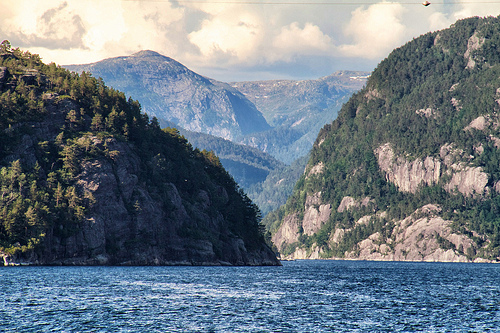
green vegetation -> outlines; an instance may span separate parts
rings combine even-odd
[[[260,208],[264,216],[276,209],[285,203],[287,199],[292,193],[295,183],[303,173],[303,171],[307,162],[308,156],[305,156],[300,158],[290,165],[276,169],[270,172],[265,181],[252,185],[246,189],[248,195]]]
[[[180,131],[189,141],[193,146],[198,148],[212,151],[218,156],[226,170],[233,176],[240,186],[244,188],[248,188],[257,183],[263,182],[271,171],[278,169],[286,167],[283,163],[275,159],[271,156],[255,148],[246,145],[234,143],[228,140],[208,134],[193,132],[185,130]]]
[[[56,237],[63,239],[77,232],[82,221],[87,218],[95,202],[91,193],[81,193],[77,184],[78,176],[84,162],[96,159],[106,159],[113,162],[120,154],[109,145],[113,140],[128,143],[130,148],[139,156],[141,167],[139,182],[146,184],[148,191],[162,202],[166,210],[171,203],[167,195],[173,183],[185,200],[193,200],[200,190],[208,191],[212,198],[218,198],[221,187],[227,192],[227,200],[212,200],[210,208],[213,215],[221,214],[233,234],[242,238],[248,248],[262,244],[263,236],[259,209],[243,192],[231,176],[227,173],[214,153],[194,149],[176,129],[168,128],[162,130],[156,118],[149,119],[148,115],[142,113],[139,103],[120,92],[106,86],[103,81],[84,72],[80,75],[66,70],[52,63],[48,65],[42,63],[39,56],[16,49],[11,49],[10,43],[3,41],[0,51],[0,70],[4,75],[0,79],[0,222],[0,251],[11,253],[40,249],[46,239]],[[133,200],[126,204],[131,215],[140,209],[140,201]],[[209,231],[198,230],[202,237],[209,238]]]
[[[337,119],[320,131],[308,165],[313,166],[321,162],[325,165],[323,172],[308,178],[302,177],[285,205],[264,220],[271,231],[276,231],[285,216],[294,213],[303,214],[307,194],[322,192],[322,202],[331,204],[334,209],[329,220],[317,234],[309,237],[302,235],[298,245],[308,248],[314,243],[324,245],[329,255],[342,257],[346,251],[355,250],[358,242],[377,231],[388,236],[392,232],[391,220],[406,218],[418,208],[430,203],[440,205],[443,211],[442,217],[454,221],[454,231],[470,234],[474,231],[486,235],[490,243],[482,257],[498,257],[500,253],[500,195],[493,188],[500,179],[500,150],[493,139],[500,137],[499,113],[500,61],[497,47],[500,43],[500,18],[475,18],[457,21],[450,29],[426,34],[393,51],[374,71],[364,89],[354,95],[342,108]],[[445,191],[443,187],[449,179],[444,174],[436,186],[422,188],[414,194],[401,192],[392,184],[387,181],[384,173],[380,171],[374,149],[389,142],[397,155],[412,160],[429,156],[439,158],[441,147],[448,143],[461,153],[457,159],[472,167],[481,167],[488,175],[489,190],[483,195],[466,196]],[[335,211],[344,196],[359,198],[369,197],[374,200],[368,207],[339,213]],[[387,216],[367,225],[355,225],[356,219],[375,212],[387,212]],[[340,243],[330,243],[329,238],[335,228],[351,228]],[[473,128],[464,130],[472,121],[482,115],[491,120],[483,130]],[[426,117],[416,111],[431,109],[433,113]],[[478,47],[471,49],[471,43],[478,40]],[[470,66],[470,59],[475,60],[475,66]]]

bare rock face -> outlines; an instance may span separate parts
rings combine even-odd
[[[442,186],[449,192],[457,191],[467,196],[471,196],[475,194],[484,194],[487,190],[488,176],[481,167],[470,167],[461,155],[463,153],[456,150],[450,145],[443,146],[440,150],[440,157],[432,157],[418,158],[410,162],[403,157],[396,156],[390,144],[386,144],[375,149],[375,155],[377,156],[380,169],[386,174],[386,179],[396,185],[400,191],[414,193],[423,185],[431,186],[439,183],[443,175],[451,176],[451,180]]]
[[[272,241],[277,247],[279,252],[283,251],[288,244],[292,244],[298,241],[299,237],[299,228],[301,225],[297,214],[293,214],[285,217],[283,222],[279,229],[272,237]]]
[[[439,216],[441,209],[438,205],[428,204],[416,210],[413,214],[402,220],[394,221],[394,226],[391,234],[387,237],[378,232],[373,233],[357,244],[355,251],[346,252],[343,259],[360,260],[406,261],[451,262],[470,262],[476,253],[487,247],[488,242],[480,246],[472,236],[453,232],[451,226],[452,221],[446,220]],[[308,249],[298,246],[292,253],[281,256],[283,260],[306,259],[318,259],[324,257],[323,249],[315,244]],[[353,230],[337,228],[330,238],[330,242],[340,243],[345,236]],[[374,219],[385,218],[384,213],[371,216],[366,216],[360,219],[356,224],[365,224]],[[477,257],[476,262],[492,262]],[[474,237],[480,236],[474,233]]]
[[[486,186],[488,182],[488,175],[484,172],[483,172],[481,167],[465,167],[457,172],[453,173],[451,181],[447,185],[446,183],[445,189],[450,192],[457,191],[467,196],[471,196],[475,194],[483,194],[486,190]]]
[[[475,67],[476,63],[473,56],[473,51],[477,50],[478,49],[484,44],[485,40],[484,38],[479,38],[477,32],[475,32],[469,39],[468,41],[467,48],[466,52],[464,54],[464,58],[468,60],[466,67],[468,69],[472,69]]]
[[[321,229],[324,223],[329,219],[331,211],[331,204],[321,204],[321,191],[311,196],[308,195],[306,198],[306,209],[302,223],[303,232],[307,235],[312,235]]]
[[[301,221],[298,214],[294,214],[286,216],[283,223],[275,234],[273,235],[272,240],[280,252],[284,250],[288,246],[298,241],[301,234],[311,236],[320,230],[330,217],[332,209],[330,204],[322,204],[321,197],[321,191],[312,195],[307,195],[306,200],[305,212]],[[305,253],[298,256],[301,258],[305,257]],[[319,259],[319,247],[316,253]]]
[[[402,157],[396,157],[394,152],[390,144],[386,144],[379,147],[374,151],[378,159],[380,169],[386,173],[387,180],[395,184],[400,191],[406,192],[415,193],[421,184],[430,185],[436,184],[439,180],[441,173],[441,162],[431,157],[428,157],[424,159],[417,159],[411,162]]]
[[[368,197],[363,198],[362,200],[358,200],[354,198],[349,196],[345,196],[342,200],[338,208],[337,207],[337,212],[341,213],[350,209],[353,209],[361,207],[365,207],[369,205],[372,200]]]
[[[457,262],[468,262],[467,254],[475,253],[477,246],[473,240],[466,235],[453,233],[450,226],[451,221],[447,221],[437,215],[440,211],[440,207],[433,205],[426,205],[416,211],[408,217],[400,221],[396,221],[391,237],[386,239],[379,233],[372,234],[366,239],[359,243],[359,253],[351,252],[346,254],[346,258],[353,258],[367,260],[424,261]],[[446,243],[447,249],[443,249],[443,243]]]

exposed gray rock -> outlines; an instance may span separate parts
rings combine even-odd
[[[472,69],[475,67],[476,63],[474,59],[474,54],[473,52],[478,49],[484,44],[485,40],[484,38],[479,38],[478,35],[477,30],[469,39],[468,41],[467,48],[466,52],[464,54],[464,58],[468,60],[466,67],[468,69]]]
[[[287,244],[292,244],[298,241],[299,233],[299,228],[301,224],[301,221],[299,221],[298,214],[293,214],[285,217],[283,223],[278,230],[272,237],[272,241],[277,247],[279,251],[283,251]]]
[[[456,233],[452,231],[451,222],[446,220],[439,216],[441,209],[436,205],[429,204],[422,207],[403,220],[394,221],[394,227],[390,237],[386,238],[378,232],[371,235],[357,244],[357,250],[345,253],[344,259],[367,260],[400,261],[455,262],[469,262],[471,257],[482,250],[471,236]],[[291,254],[281,256],[281,260],[308,259],[316,259],[321,258],[322,248],[314,244],[309,250],[299,247]],[[329,240],[338,244],[346,234],[352,230],[337,228]],[[383,214],[373,215],[361,219],[374,218],[383,218]],[[476,262],[492,262],[477,257]],[[443,242],[447,243],[447,248],[443,248]],[[482,246],[487,247],[488,243]]]
[[[338,211],[340,213],[350,209],[353,209],[361,207],[367,207],[372,201],[371,197],[366,197],[361,200],[359,200],[349,196],[345,196],[342,200],[337,209],[337,213]]]
[[[312,235],[320,230],[323,225],[327,222],[330,216],[331,212],[331,204],[322,204],[321,197],[321,191],[313,195],[309,195],[306,197],[305,210],[304,217],[302,223],[302,227],[304,234],[308,235]]]
[[[465,163],[461,155],[463,152],[454,149],[452,145],[445,145],[440,148],[440,157],[434,157],[428,156],[424,158],[418,158],[410,162],[402,156],[396,156],[390,144],[386,144],[375,149],[375,153],[378,159],[379,167],[386,175],[386,179],[396,185],[400,191],[414,193],[423,185],[431,186],[439,183],[443,175],[451,176],[451,180],[442,185],[444,189],[450,192],[457,191],[467,196],[471,196],[477,194],[484,194],[487,190],[488,176],[481,167],[477,167],[469,166],[466,159]],[[480,153],[481,149],[477,148],[476,152]]]
[[[402,157],[396,157],[394,152],[390,144],[386,144],[379,147],[375,150],[375,155],[377,156],[380,169],[386,173],[387,180],[395,184],[400,191],[415,193],[421,184],[430,185],[435,184],[438,182],[441,175],[441,162],[431,157],[427,157],[424,159],[417,159],[411,162]]]

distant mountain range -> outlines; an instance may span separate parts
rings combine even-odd
[[[227,84],[204,77],[190,70],[178,62],[172,59],[152,51],[142,51],[132,55],[107,59],[92,64],[65,66],[67,69],[78,72],[84,71],[92,73],[96,77],[102,77],[106,84],[124,92],[140,102],[144,112],[159,119],[160,123],[170,121],[188,130],[215,135],[226,139],[237,140],[248,134],[267,130],[271,128],[256,107],[238,91]]]
[[[214,135],[234,142],[248,144],[272,155],[281,161],[289,164],[309,151],[320,128],[335,118],[339,109],[352,93],[362,88],[367,78],[368,72],[341,72],[316,80],[307,80],[299,81],[287,80],[243,82],[227,84],[197,74],[175,60],[152,51],[142,51],[132,55],[107,59],[91,64],[63,66],[67,69],[78,72],[86,71],[97,77],[102,77],[106,84],[122,91],[138,100],[147,114],[158,118],[163,127],[173,125],[186,130]]]
[[[269,131],[250,134],[246,136],[243,142],[258,148],[269,153],[285,163],[291,163],[298,158],[306,155],[310,150],[319,131],[325,124],[329,123],[335,119],[341,107],[353,93],[363,87],[369,74],[368,72],[348,71],[340,71],[331,75],[313,80],[279,80],[240,82],[232,82],[232,86],[242,92],[257,108],[263,114],[267,121],[273,128]]]

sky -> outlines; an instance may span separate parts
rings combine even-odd
[[[184,1],[162,0],[0,0],[0,40],[9,40],[13,46],[40,55],[45,63],[55,62],[60,65],[93,63],[106,58],[129,55],[142,50],[152,50],[176,60],[198,73],[224,82],[277,79],[313,79],[328,75],[340,70],[353,70],[370,71],[394,49],[427,32],[447,28],[457,20],[473,16],[500,16],[500,0],[466,0],[437,0],[426,7],[416,0],[387,1],[367,0],[188,0]]]

